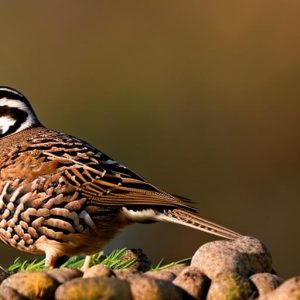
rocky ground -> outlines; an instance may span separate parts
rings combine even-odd
[[[128,250],[123,259],[137,258],[135,262],[129,268],[118,270],[113,270],[103,265],[96,265],[83,272],[78,269],[64,268],[51,270],[18,272],[12,275],[3,269],[0,274],[1,285],[0,290],[0,299],[14,300],[21,299],[39,299],[76,300],[103,299],[163,300],[167,299],[174,300],[180,299],[235,300],[251,299],[268,300],[292,300],[300,299],[300,276],[285,281],[274,272],[270,252],[259,240],[249,237],[243,237],[234,241],[221,240],[205,244],[198,249],[194,255],[190,265],[181,264],[160,270],[150,271],[151,263],[141,251]]]

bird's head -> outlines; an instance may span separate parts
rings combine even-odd
[[[36,116],[28,100],[21,93],[14,89],[7,87],[0,87],[0,138],[17,133],[26,129],[36,127],[41,125]]]

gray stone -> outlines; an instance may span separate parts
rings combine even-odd
[[[211,242],[203,245],[197,250],[192,259],[191,265],[198,268],[211,279],[214,279],[219,273],[230,272],[235,272],[246,277],[256,273],[271,272],[272,268],[272,261],[270,253],[264,245],[257,239],[245,236],[238,239],[230,241],[222,240]]]
[[[276,275],[275,275],[268,273],[258,273],[251,276],[250,279],[253,282],[257,289],[260,296],[268,293],[272,291],[278,287],[279,285],[283,283],[283,279]]]
[[[257,299],[262,300],[300,300],[300,276],[297,276],[286,281],[273,291],[264,295],[261,296]]]

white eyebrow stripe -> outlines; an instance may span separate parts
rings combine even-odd
[[[4,91],[13,93],[22,97],[24,97],[22,94],[15,90],[8,88],[2,87],[1,89],[0,87],[0,91]]]
[[[1,98],[0,105],[1,106],[7,106],[13,108],[18,108],[27,112],[27,114],[29,110],[30,111],[28,108],[22,101],[18,100],[5,98]]]

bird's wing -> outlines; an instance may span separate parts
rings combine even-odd
[[[70,141],[68,141],[69,148],[62,155],[60,149],[56,146],[46,150],[43,152],[49,161],[59,161],[58,169],[68,183],[74,186],[84,195],[88,197],[90,202],[105,206],[138,206],[176,207],[194,211],[191,201],[181,197],[172,195],[162,191],[146,181],[141,177],[88,144],[76,138],[72,138],[74,148],[70,147]],[[78,143],[81,143],[80,148]]]

